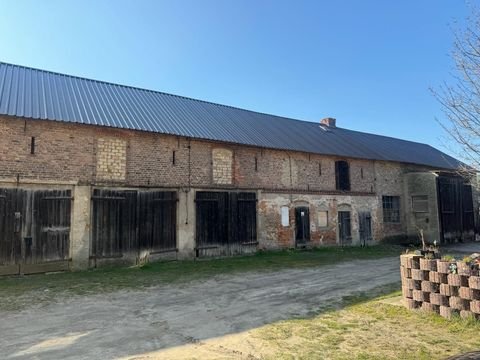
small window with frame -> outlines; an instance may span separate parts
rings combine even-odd
[[[383,214],[383,219],[385,223],[400,223],[400,196],[382,196]]]

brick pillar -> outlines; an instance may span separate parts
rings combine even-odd
[[[91,208],[91,186],[75,186],[74,193],[74,197],[72,213],[71,230],[71,241],[70,252],[72,260],[72,270],[83,270],[88,269],[89,265],[90,245],[90,222],[91,216],[90,212]]]

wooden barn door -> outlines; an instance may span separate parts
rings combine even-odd
[[[13,189],[0,189],[0,275],[23,273],[27,274],[42,272],[68,270],[69,264],[71,201],[71,190],[35,190],[15,188]]]
[[[442,242],[447,243],[472,240],[474,239],[474,227],[475,229],[472,189],[471,185],[465,184],[463,178],[450,176],[439,176],[437,179],[438,193],[438,203]]]
[[[71,203],[72,199],[70,190],[39,190],[26,195],[26,207],[25,220],[27,229],[24,239],[24,258],[23,273],[32,273],[63,270],[68,270],[69,266],[70,232],[71,210]],[[31,209],[32,213],[28,210]]]
[[[257,245],[256,220],[256,194],[247,192],[212,192],[198,191],[196,195],[196,253],[197,257],[206,256],[218,256],[231,255],[254,251]]]
[[[228,254],[232,255],[255,251],[258,243],[256,230],[257,224],[257,213],[256,209],[257,205],[256,198],[256,193],[250,192],[231,192],[229,195],[229,214],[228,219],[229,229]]]
[[[92,200],[93,205],[92,218],[92,259],[108,259],[123,258],[130,263],[142,255],[176,251],[176,231],[177,199],[176,192],[120,190],[94,189]]]
[[[140,252],[145,251],[151,254],[174,251],[177,249],[176,242],[176,231],[177,197],[176,192],[148,191],[138,193],[138,200],[139,204],[138,209],[139,239],[139,248]]]
[[[228,246],[228,192],[202,192],[196,192],[196,256],[206,256],[217,253],[214,251],[209,251],[213,249],[217,250]]]
[[[22,227],[21,212],[16,210],[19,209],[18,193],[17,189],[0,189],[0,275],[18,274],[20,270],[19,265],[22,259],[21,242],[21,233]]]
[[[134,254],[131,256],[136,256],[137,249],[136,238],[136,205],[137,195],[136,191],[122,191],[98,189],[94,189],[92,200],[93,211],[92,212],[92,257],[96,259],[109,258],[119,258],[128,253],[133,249]]]

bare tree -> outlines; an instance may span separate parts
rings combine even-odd
[[[457,151],[454,151],[459,159],[468,165],[459,171],[464,175],[472,175],[472,168],[480,170],[480,13],[477,8],[471,6],[471,15],[467,20],[467,25],[462,29],[454,30],[454,43],[452,55],[455,65],[452,82],[446,83],[437,90],[431,90],[441,105],[445,116],[445,120],[438,120],[456,146]]]

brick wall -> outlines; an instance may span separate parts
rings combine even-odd
[[[403,196],[403,176],[404,172],[426,170],[418,167],[379,161],[348,159],[289,151],[274,150],[205,141],[192,140],[181,137],[118,129],[57,122],[0,117],[0,180],[16,181],[18,175],[20,182],[28,180],[49,181],[69,181],[84,184],[118,184],[124,186],[222,188],[260,189],[265,192],[279,192],[271,196],[279,196],[289,200],[287,205],[293,208],[290,199],[304,192],[302,199],[311,208],[312,226],[316,227],[319,209],[323,208],[329,212],[329,227],[318,230],[312,228],[312,241],[319,243],[333,243],[336,226],[336,209],[338,204],[348,198],[352,206],[363,206],[371,211],[376,224],[374,230],[377,239],[406,233],[405,218],[405,198],[401,197],[401,222],[397,224],[383,224],[382,195]],[[272,223],[265,231],[264,238],[267,243],[269,238],[267,233],[276,229],[287,241],[292,241],[292,229],[279,229],[275,222],[280,221],[280,208],[278,204],[266,201],[258,205],[271,215],[263,220]],[[350,167],[351,193],[339,196],[335,189],[335,164],[336,160],[348,160]],[[31,137],[35,137],[35,154],[30,154]],[[365,201],[360,201],[360,195],[364,196]],[[349,197],[353,193],[357,193],[357,197]],[[315,198],[323,193],[325,197]]]
[[[296,194],[285,194],[262,192],[260,196],[258,208],[259,212],[259,243],[262,248],[294,247],[296,226],[295,219],[295,207],[304,206],[309,207],[310,233],[310,245],[334,245],[338,243],[337,229],[338,225],[338,210],[346,210],[351,212],[352,245],[360,242],[359,231],[358,214],[362,211],[372,212],[372,232],[375,240],[381,239],[383,235],[381,224],[376,210],[379,206],[377,197],[373,195],[358,196],[340,195]],[[281,223],[281,207],[287,207],[289,211],[289,220],[286,226]],[[326,226],[321,226],[320,222],[319,213],[326,211],[328,219]]]
[[[0,117],[0,178],[8,180],[19,178],[19,180],[45,180],[90,182],[95,175],[95,142],[92,129],[80,126],[60,123],[39,121],[32,121],[20,119],[8,119]],[[31,154],[30,147],[32,137],[35,137],[35,154]]]
[[[208,187],[220,185],[240,188],[317,191],[335,191],[335,161],[341,158],[288,151],[271,150],[185,139],[180,137],[125,130],[56,122],[13,118],[0,118],[0,156],[0,179],[13,179],[19,175],[20,179],[61,180],[85,183],[119,183],[131,186],[187,186]],[[365,160],[347,159],[350,165],[351,191],[356,192],[371,192],[391,185],[385,182],[375,185],[375,162]],[[393,163],[385,173],[392,173],[395,180],[400,167]],[[35,154],[30,154],[31,137],[35,137]],[[215,182],[214,171],[220,178]]]
[[[259,190],[258,216],[259,224],[259,240],[262,247],[294,246],[295,237],[295,206],[307,206],[310,210],[311,244],[337,244],[337,216],[339,207],[351,209],[353,242],[358,242],[358,212],[365,211],[371,212],[374,238],[379,239],[404,235],[407,231],[404,173],[415,171],[426,171],[421,167],[379,161],[348,159],[289,151],[274,150],[205,141],[192,140],[181,137],[102,127],[47,121],[0,117],[0,180],[15,182],[18,176],[20,182],[31,180],[55,182],[66,181],[82,184],[107,184],[123,186],[182,187],[206,188],[251,189]],[[397,224],[383,223],[382,195],[401,196],[401,221]],[[340,193],[335,190],[335,164],[336,160],[348,160],[350,167],[351,193]],[[281,226],[281,206],[288,206],[290,226]],[[328,225],[321,227],[318,215],[319,211],[328,211]],[[31,138],[35,136],[35,153],[31,154]]]

